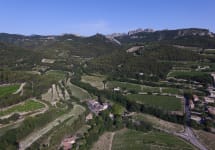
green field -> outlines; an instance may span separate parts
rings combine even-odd
[[[176,77],[176,78],[180,76],[191,76],[189,77],[198,76],[203,76],[208,74],[204,72],[192,71],[174,71],[170,73],[169,76],[172,77]]]
[[[68,87],[71,93],[73,94],[71,95],[79,99],[80,100],[88,99],[91,98],[90,94],[85,90],[73,84],[69,84]]]
[[[215,49],[205,49],[204,52],[206,54],[215,54]]]
[[[8,115],[12,113],[18,112],[22,113],[23,112],[28,112],[43,108],[44,106],[45,108],[44,104],[41,103],[37,101],[32,100],[28,100],[24,102],[24,103],[13,106],[5,110],[1,111],[0,112],[0,116]]]
[[[193,146],[176,137],[175,136],[160,132],[150,131],[152,132],[144,132],[132,130],[124,130],[116,132],[116,133],[113,140],[112,150],[156,150],[154,149],[161,150],[170,150],[168,149],[177,150],[191,150],[195,149]]]
[[[181,100],[175,97],[166,96],[150,95],[131,94],[127,96],[128,99],[132,101],[136,101],[136,102],[145,104],[150,105],[155,107],[159,107],[166,110],[171,111],[178,111],[182,109],[182,105]]]
[[[177,88],[165,87],[166,88],[162,88],[162,92],[164,93],[177,94],[183,94],[181,90]]]
[[[46,74],[47,76],[51,76],[53,78],[57,78],[55,79],[60,80],[66,77],[66,72],[58,70],[49,70],[51,71],[47,71]]]
[[[213,80],[210,74],[211,73],[206,72],[194,71],[172,71],[174,72],[170,72],[168,76],[169,77],[174,77],[180,79],[184,79],[188,81],[193,80],[191,81],[195,81],[206,84],[212,84],[213,82]]]
[[[2,97],[6,95],[14,93],[19,87],[19,85],[17,84],[13,84],[15,85],[0,86],[0,97]]]

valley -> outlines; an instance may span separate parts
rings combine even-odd
[[[1,33],[0,40],[0,149],[15,150],[33,150],[38,149],[42,150],[63,149],[86,150],[90,149],[95,150],[122,150],[131,149],[135,150],[146,149],[152,150],[157,149],[189,149],[214,150],[214,145],[208,138],[214,138],[215,130],[215,89],[214,84],[215,62],[215,35],[206,29],[191,28],[187,29],[150,31],[130,32],[126,34],[116,34],[109,36],[98,34],[87,37],[78,36],[70,34],[51,36],[34,35],[30,36]]]

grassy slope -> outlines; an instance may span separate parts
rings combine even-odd
[[[65,78],[66,74],[66,72],[58,70],[49,70],[51,71],[47,71],[46,74],[46,75],[51,76],[52,76],[57,79],[61,79]]]
[[[11,113],[18,112],[27,112],[32,111],[45,107],[42,103],[34,101],[35,100],[29,100],[23,103],[24,104],[19,104],[9,108],[9,109],[2,111],[0,111],[0,116],[7,115]]]
[[[19,87],[19,85],[17,84],[13,85],[5,86],[0,86],[0,97],[2,97],[6,95],[11,94],[16,91]]]
[[[106,79],[105,76],[99,75],[92,75],[94,76],[88,75],[84,75],[83,77],[82,75],[81,81],[85,83],[89,83],[90,85],[99,89],[103,89],[104,87],[103,81]]]
[[[72,95],[73,96],[81,100],[86,99],[87,99],[91,98],[90,94],[88,92],[81,88],[73,84],[71,84],[68,86],[71,91]]]
[[[140,113],[138,114],[134,114],[136,115],[132,116],[132,118],[138,121],[144,121],[152,124],[154,126],[152,127],[159,128],[167,130],[174,132],[180,132],[184,129],[183,126],[183,125],[178,124],[166,121],[151,115],[147,114]]]
[[[161,107],[163,109],[171,111],[175,111],[180,110],[182,109],[181,105],[181,101],[177,98],[168,96],[161,96],[147,95],[131,94],[127,96],[129,99],[130,100],[135,101],[146,104],[151,105],[157,107]]]
[[[178,138],[168,134],[154,131],[145,133],[143,132],[132,130],[123,130],[125,131],[120,131],[115,134],[112,147],[112,150],[144,150],[151,150],[155,149],[164,150],[169,149],[180,150],[184,149],[189,150],[195,149],[192,146]]]

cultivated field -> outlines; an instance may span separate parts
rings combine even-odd
[[[94,144],[91,150],[111,150],[112,144],[112,142],[114,134],[113,132],[105,132],[104,134],[100,136],[97,142],[95,143]]]
[[[191,77],[196,76],[200,76],[200,77],[208,74],[204,72],[192,71],[174,71],[172,72],[167,76],[172,77],[177,77],[175,78],[182,76],[190,76]]]
[[[151,115],[147,114],[140,113],[138,114],[134,114],[136,115],[132,116],[135,120],[139,121],[143,120],[144,121],[152,124],[155,128],[167,130],[171,132],[180,132],[184,130],[184,129],[183,125],[178,124],[166,121]]]
[[[51,71],[47,71],[46,74],[46,75],[51,76],[52,76],[52,79],[54,77],[55,78],[59,80],[60,80],[66,77],[66,72],[58,70],[49,70]]]
[[[182,105],[181,100],[175,97],[165,96],[149,95],[132,94],[131,94],[127,96],[128,99],[132,101],[136,101],[136,102],[145,104],[157,107],[159,107],[166,110],[171,111],[178,111],[182,110]]]
[[[90,85],[99,89],[103,89],[104,87],[103,81],[106,79],[105,76],[99,75],[84,75],[83,77],[82,75],[81,81],[85,83],[89,83]]]
[[[28,100],[24,102],[10,107],[7,109],[0,111],[0,116],[3,116],[8,115],[12,113],[20,113],[34,111],[45,107],[44,104],[43,104],[38,101],[32,100]]]
[[[167,150],[171,149],[178,150],[190,150],[194,149],[191,145],[176,137],[175,136],[160,132],[153,131],[149,132],[144,132],[132,130],[123,130],[116,132],[116,133],[113,140],[112,150],[156,150],[154,149],[161,150]]]
[[[73,94],[71,95],[81,100],[87,99],[91,98],[90,94],[85,90],[71,83],[68,83],[67,86],[71,93]]]
[[[195,135],[197,136],[201,143],[205,145],[209,150],[214,150],[215,146],[215,141],[214,143],[215,135],[215,134],[200,130],[194,130]]]
[[[19,87],[19,85],[17,84],[13,84],[15,85],[10,85],[0,86],[0,97],[7,96],[5,95],[11,94],[15,92],[16,92]]]

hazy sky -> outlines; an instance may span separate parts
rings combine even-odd
[[[214,32],[215,32],[215,0],[0,0],[0,32],[16,33],[23,34],[53,34],[72,33],[84,35],[89,35],[97,33],[101,33],[106,34],[114,32],[126,32],[131,29],[140,28],[170,29],[193,27],[207,28]]]

